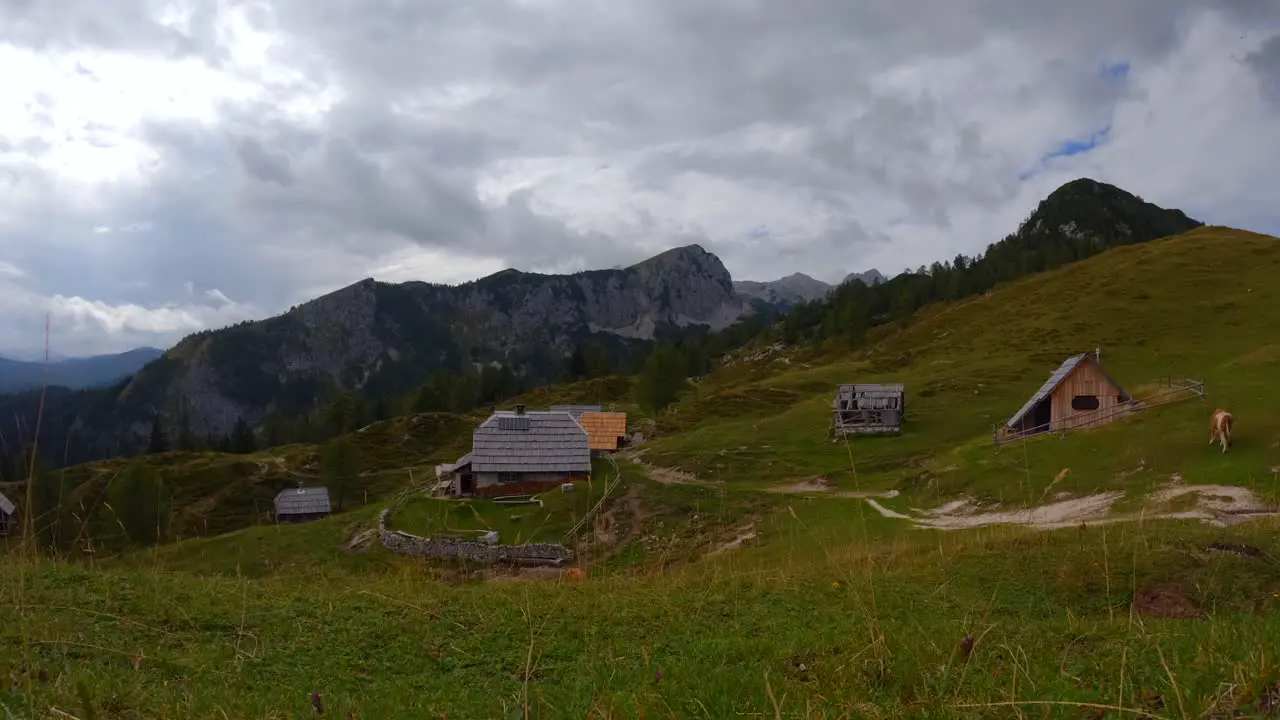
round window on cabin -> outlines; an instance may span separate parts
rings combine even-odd
[[[1099,409],[1100,405],[1098,397],[1091,395],[1076,396],[1072,399],[1071,406],[1073,410],[1082,411],[1091,411]]]

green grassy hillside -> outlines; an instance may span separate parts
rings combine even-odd
[[[1166,483],[1239,485],[1274,500],[1280,463],[1280,413],[1277,409],[1280,240],[1233,230],[1205,228],[1174,238],[1124,248],[878,329],[867,348],[753,349],[704,379],[662,417],[634,461],[621,460],[622,483],[605,513],[575,544],[588,578],[575,583],[554,573],[432,567],[373,548],[345,550],[349,538],[372,525],[378,504],[301,526],[247,528],[86,565],[11,561],[0,567],[0,646],[0,672],[18,688],[0,701],[17,718],[51,712],[100,717],[303,717],[312,715],[310,693],[320,693],[327,717],[837,718],[877,717],[1264,717],[1280,708],[1280,678],[1264,639],[1280,636],[1280,522],[1266,518],[1223,527],[1186,520],[1072,523],[1050,532],[997,524],[959,531],[916,529],[848,492],[874,492],[888,513],[917,513],[963,497],[1014,508],[1110,490],[1127,496],[1116,511],[1138,510]],[[1136,414],[1103,428],[992,447],[991,426],[1009,417],[1067,355],[1099,347],[1110,374],[1133,392],[1164,376],[1202,378],[1209,397]],[[358,443],[382,470],[375,494],[386,495],[407,483],[407,468],[426,468],[464,448],[472,418],[454,417],[430,437],[407,430],[422,420],[400,419],[366,430]],[[836,383],[905,381],[909,420],[901,437],[826,440],[828,404]],[[414,498],[397,521],[409,529],[475,528],[426,498]],[[1236,444],[1226,455],[1206,444],[1209,412],[1217,405],[1236,413]],[[593,400],[579,387],[544,391],[526,404]],[[287,457],[304,469],[315,450],[296,446],[247,460]],[[536,525],[553,529],[582,511],[577,499],[562,498],[564,514]],[[518,534],[523,519],[479,517]],[[189,496],[188,509],[217,490],[211,482]]]
[[[1116,249],[1090,260],[1004,286],[986,296],[934,308],[881,336],[864,352],[776,358],[704,383],[663,421],[664,432],[645,453],[647,462],[683,468],[701,478],[747,486],[766,486],[821,475],[839,487],[852,488],[855,469],[861,489],[899,489],[915,502],[930,503],[961,492],[1004,500],[1037,496],[1064,467],[1072,471],[1062,489],[1137,488],[1177,473],[1188,482],[1235,482],[1274,494],[1274,467],[1280,466],[1280,411],[1274,401],[1274,381],[1280,374],[1280,286],[1273,281],[1280,269],[1280,242],[1270,236],[1210,227],[1161,241]],[[996,450],[990,442],[993,425],[1008,419],[1067,356],[1099,347],[1107,370],[1131,392],[1163,377],[1203,379],[1208,399],[1153,409],[1097,430],[1035,439]],[[904,382],[907,388],[908,419],[901,437],[852,439],[847,446],[825,439],[831,396],[841,382]],[[1236,420],[1235,447],[1225,457],[1207,448],[1209,414],[1217,405],[1232,410]]]

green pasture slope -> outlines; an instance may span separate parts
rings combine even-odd
[[[1033,503],[1062,468],[1071,468],[1063,490],[1124,489],[1137,497],[1177,473],[1186,481],[1245,485],[1275,498],[1273,467],[1280,465],[1280,412],[1274,408],[1280,369],[1280,241],[1220,227],[1203,230],[1114,252],[997,289],[986,297],[932,309],[901,327],[881,329],[864,352],[834,347],[728,367],[705,379],[658,423],[641,461],[688,471],[707,485],[665,485],[623,461],[623,483],[610,507],[617,550],[594,555],[585,581],[450,575],[373,549],[350,555],[341,549],[352,533],[372,525],[376,505],[295,527],[254,527],[91,564],[11,559],[0,572],[0,680],[0,717],[72,717],[312,718],[312,692],[332,717],[562,718],[1265,717],[1280,710],[1280,670],[1274,658],[1280,631],[1280,524],[1263,520],[1220,529],[1192,522],[1144,522],[1037,532],[1004,526],[949,533],[910,529],[853,499],[767,492],[768,488],[820,475],[841,489],[899,489],[891,507],[927,507],[961,495]],[[1067,355],[1100,346],[1108,371],[1130,389],[1166,375],[1203,379],[1209,399],[1152,410],[1098,430],[992,448],[990,426],[1009,416]],[[827,404],[835,382],[905,381],[910,416],[903,436],[832,443],[824,438]],[[1237,445],[1225,456],[1206,444],[1209,411],[1216,405],[1237,414]]]
[[[1071,470],[1063,490],[1121,489],[1143,491],[1177,473],[1187,482],[1242,484],[1274,498],[1276,466],[1280,465],[1280,404],[1276,403],[1280,363],[1280,251],[1276,238],[1210,226],[1169,239],[1116,249],[1095,258],[1004,286],[984,297],[937,307],[879,337],[867,352],[829,352],[825,356],[776,359],[764,367],[736,370],[704,384],[664,422],[672,432],[654,442],[644,456],[649,463],[678,466],[703,478],[741,486],[765,486],[818,475],[840,487],[868,489],[898,489],[910,502],[930,504],[961,493],[1008,502],[1036,498],[1064,467]],[[1164,377],[1204,380],[1207,399],[1157,408],[1125,419],[1104,430],[1035,439],[993,450],[991,427],[1010,418],[1067,356],[1101,347],[1103,364],[1121,385],[1135,392]],[[905,382],[908,418],[902,437],[833,443],[824,436],[834,385],[844,382]],[[1210,412],[1219,405],[1232,411],[1236,419],[1235,445],[1227,456],[1206,452]]]

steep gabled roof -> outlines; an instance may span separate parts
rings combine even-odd
[[[626,436],[627,418],[625,413],[612,412],[608,413],[600,412],[585,412],[578,418],[579,422],[588,433],[590,450],[616,450],[618,446],[618,438]]]
[[[1129,396],[1100,365],[1095,362],[1089,353],[1083,353],[1067,358],[1051,375],[1041,387],[1005,425],[1011,428],[1015,426],[1037,405],[1046,398],[1080,366],[1086,360],[1094,362],[1102,373],[1115,387],[1120,388],[1120,394],[1123,400],[1128,400]]]
[[[274,499],[275,509],[277,515],[328,513],[331,509],[329,494],[326,487],[311,487],[281,490]]]
[[[473,432],[473,448],[471,454],[471,467],[474,472],[589,472],[591,468],[590,452],[587,432],[569,412],[552,412],[530,411],[520,415],[507,411],[497,411]]]

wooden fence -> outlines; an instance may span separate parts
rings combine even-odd
[[[1156,386],[1160,389],[1153,394],[1139,399],[1131,399],[1106,409],[1071,416],[1065,420],[1057,420],[1058,428],[1052,422],[1021,430],[1014,430],[1004,425],[993,426],[993,442],[997,447],[1008,442],[1050,432],[1062,435],[1075,430],[1086,429],[1105,423],[1121,415],[1194,399],[1204,400],[1205,396],[1204,381],[1188,379],[1176,379],[1165,377],[1148,384],[1143,387]]]

